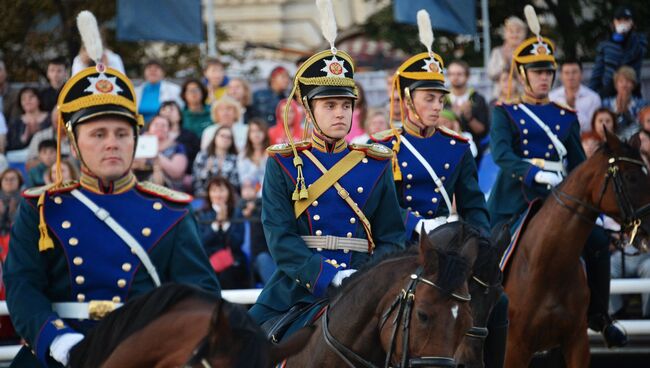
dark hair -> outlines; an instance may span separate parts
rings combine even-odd
[[[22,95],[27,92],[31,92],[35,95],[39,102],[38,107],[39,111],[40,109],[40,98],[38,90],[34,87],[27,86],[22,88],[21,88],[18,93],[16,102],[18,106],[18,108],[21,113],[25,113],[25,112],[22,106],[21,101]]]
[[[41,152],[42,150],[50,148],[56,150],[57,145],[56,140],[52,139],[47,139],[40,142],[39,141],[38,148],[38,152]]]
[[[569,58],[562,60],[560,63],[560,72],[565,65],[570,65],[574,64],[578,65],[579,68],[582,72],[583,68],[582,63],[579,59],[573,58]]]
[[[67,68],[67,63],[65,58],[61,56],[59,56],[53,58],[48,61],[48,66],[51,65],[61,65],[65,67],[63,68]]]
[[[233,214],[235,209],[236,197],[237,193],[233,185],[225,178],[221,176],[215,176],[209,180],[205,188],[206,192],[206,198],[204,202],[207,208],[211,208],[212,202],[211,204],[209,193],[210,187],[215,186],[221,186],[225,187],[228,191],[228,198],[226,202],[228,208],[227,211],[227,217],[231,218]]]
[[[465,72],[465,74],[468,78],[470,74],[470,67],[468,63],[466,61],[458,59],[454,59],[456,60],[452,60],[447,67],[448,69],[451,65],[455,65],[453,64],[460,66]]]
[[[259,117],[255,117],[250,119],[248,123],[249,127],[247,134],[246,144],[244,150],[244,155],[249,158],[251,158],[254,152],[254,148],[249,136],[250,132],[250,127],[253,125],[257,126],[264,134],[264,139],[263,143],[262,143],[264,147],[268,147],[270,144],[270,139],[268,131],[268,126],[265,120]]]
[[[150,66],[154,65],[157,66],[163,70],[164,73],[165,69],[164,66],[161,60],[157,59],[150,59],[145,62],[143,70]]]
[[[6,168],[0,175],[0,182],[3,180],[6,175],[12,172],[16,174],[18,178],[19,186],[17,187],[21,188],[22,187],[24,183],[24,179],[22,174],[18,169],[14,168]]]
[[[213,57],[209,57],[205,59],[204,64],[203,70],[205,71],[210,66],[219,66],[225,69],[225,65],[220,59]]]
[[[181,95],[182,100],[184,101],[187,106],[187,102],[185,98],[185,94],[187,90],[191,84],[195,84],[199,86],[201,95],[201,101],[205,101],[207,97],[208,93],[207,89],[200,80],[193,78],[185,81],[182,86]]]
[[[173,106],[177,109],[179,116],[179,128],[183,126],[183,118],[181,109],[177,102],[176,102],[172,100],[169,100],[162,102],[159,109],[158,110],[157,114],[160,115],[162,109],[168,106]]]
[[[601,113],[605,113],[609,114],[613,122],[614,132],[618,129],[617,119],[615,113],[610,110],[610,109],[604,107],[600,107],[602,108],[599,108],[593,113],[591,121],[591,125],[592,131],[596,132],[596,116]]]
[[[225,126],[219,126],[216,130],[208,146],[207,147],[207,151],[208,155],[210,155],[216,152],[216,146],[215,141],[217,136],[220,131],[224,129],[228,129],[231,133],[233,137],[231,141],[231,145],[228,151],[229,154],[232,154],[237,155],[238,153],[237,149],[235,145],[234,136],[234,132],[232,128]]]

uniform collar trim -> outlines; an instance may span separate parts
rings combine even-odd
[[[407,118],[404,122],[403,126],[406,132],[410,135],[420,138],[427,138],[432,136],[435,132],[435,127],[430,127],[421,129],[416,126]]]
[[[347,143],[344,139],[340,139],[333,143],[330,143],[325,140],[323,136],[314,131],[312,134],[312,146],[319,151],[326,153],[338,153],[344,151],[347,147]]]
[[[82,172],[80,179],[80,185],[85,189],[98,194],[118,194],[123,193],[133,188],[138,181],[131,171],[120,178],[114,181],[106,183],[99,178],[91,174],[84,170]]]
[[[532,96],[526,93],[525,92],[522,96],[522,102],[529,104],[537,105],[541,105],[550,103],[550,100],[547,95],[545,98],[539,99]]]

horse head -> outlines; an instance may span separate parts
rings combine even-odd
[[[209,330],[207,335],[196,349],[185,367],[215,368],[220,367],[272,367],[288,357],[297,353],[306,345],[313,331],[311,327],[301,329],[285,341],[276,345],[269,342],[262,331],[249,315],[243,307],[222,300],[213,309]]]
[[[467,368],[483,368],[484,364],[483,352],[485,339],[488,335],[487,324],[491,312],[503,292],[502,280],[503,276],[499,265],[499,261],[510,241],[510,225],[506,223],[501,226],[494,228],[489,240],[484,237],[479,237],[479,252],[470,277],[468,281],[469,292],[472,298],[470,303],[474,325],[467,331],[463,340],[455,355],[458,365]]]
[[[458,228],[448,225],[444,225],[427,236],[420,237],[417,261],[418,269],[409,277],[410,281],[396,302],[402,300],[387,316],[393,323],[382,324],[381,341],[387,352],[387,363],[397,364],[401,367],[416,366],[455,367],[453,356],[465,333],[472,325],[471,309],[468,303],[471,299],[466,282],[478,254],[479,245],[478,238],[470,235],[465,226]]]
[[[606,142],[593,156],[583,164],[591,170],[590,181],[587,185],[591,190],[589,202],[594,204],[597,209],[615,219],[629,235],[631,242],[643,251],[647,251],[650,232],[650,176],[638,150],[626,143],[621,141],[614,133],[606,132]]]

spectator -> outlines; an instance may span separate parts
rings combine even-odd
[[[292,98],[288,112],[287,119],[289,123],[289,129],[294,141],[299,141],[303,139],[304,130],[302,125],[303,121],[303,111],[299,103]],[[287,103],[287,99],[282,99],[276,107],[276,118],[277,124],[269,129],[270,144],[286,143],[287,141],[284,128],[284,114],[285,106]]]
[[[246,142],[247,132],[248,127],[244,124],[240,122],[241,112],[241,107],[236,100],[229,96],[226,95],[213,103],[211,110],[211,116],[213,124],[205,129],[204,130],[201,136],[201,149],[205,149],[210,142],[217,128],[221,126],[226,126],[231,128],[234,133],[234,143],[238,150],[242,150]]]
[[[19,109],[22,115],[11,123],[8,128],[7,150],[19,150],[27,147],[35,133],[46,128],[50,127],[51,123],[49,113],[40,110],[40,103],[37,90],[32,87],[24,87],[18,92]]]
[[[368,108],[364,90],[361,86],[357,84],[357,90],[358,92],[356,101],[354,103],[354,109],[352,117],[352,124],[349,132],[346,138],[349,142],[350,141],[357,137],[365,134],[364,127],[364,123],[366,119],[368,112]]]
[[[650,170],[650,130],[643,130],[639,132],[639,147],[642,159],[645,163],[648,170]]]
[[[581,133],[581,140],[582,146],[586,156],[586,158],[590,158],[596,151],[602,143],[601,137],[597,133],[593,131],[588,131]]]
[[[144,64],[144,82],[135,88],[136,100],[139,104],[138,108],[138,112],[143,115],[145,122],[149,122],[153,116],[157,114],[162,102],[171,100],[176,102],[181,105],[180,93],[181,91],[179,86],[163,79],[165,75],[163,65],[159,60],[151,59]]]
[[[628,278],[633,277],[644,278],[650,278],[650,254],[646,253],[639,254],[636,248],[631,245],[626,245],[622,251],[615,252],[611,257],[611,278]],[[610,299],[610,313],[615,314],[621,312],[623,305],[623,300],[621,295],[615,294],[611,294]],[[643,318],[650,318],[650,293],[642,293],[642,305],[641,310]],[[622,257],[625,257],[624,268],[623,270],[623,264]],[[635,254],[631,257],[629,254]]]
[[[160,115],[156,115],[152,119],[150,123],[146,134],[156,136],[158,143],[158,155],[152,159],[134,159],[134,169],[139,169],[150,173],[149,179],[139,178],[141,180],[149,180],[156,184],[165,186],[175,190],[184,190],[183,185],[183,181],[188,163],[184,146],[175,141],[170,135],[171,124],[170,120]]]
[[[598,136],[601,142],[605,142],[605,129],[610,132],[616,132],[617,130],[616,115],[612,111],[607,108],[598,108],[594,113],[591,123],[591,131],[595,132]]]
[[[227,88],[227,95],[233,98],[239,102],[242,110],[241,118],[240,121],[247,125],[251,118],[253,118],[252,95],[249,84],[244,79],[240,78],[232,78],[229,82]]]
[[[226,93],[228,81],[225,71],[225,66],[218,58],[208,58],[205,62],[203,73],[206,80],[207,94],[205,102],[207,104],[211,104],[222,97]]]
[[[6,121],[4,114],[0,111],[0,153],[4,153],[5,152],[6,140],[8,129]]]
[[[2,248],[1,260],[5,260],[8,250],[10,229],[14,222],[16,211],[21,200],[20,190],[23,183],[23,179],[21,173],[17,169],[9,168],[0,173],[0,245]]]
[[[40,143],[45,140],[57,140],[57,131],[58,111],[55,107],[50,114],[50,120],[53,122],[49,129],[44,129],[35,133],[31,140],[27,150],[27,158],[25,166],[27,170],[39,163],[38,154],[38,148]],[[62,127],[61,153],[62,157],[70,157],[71,152],[68,137],[65,131],[65,128]]]
[[[614,84],[617,95],[603,99],[603,107],[608,108],[616,114],[617,129],[616,133],[621,139],[628,140],[638,129],[637,119],[639,110],[647,104],[642,98],[634,96],[632,92],[635,87],[636,81],[636,73],[630,66],[622,66],[614,75]]]
[[[521,95],[522,91],[521,85],[513,79],[511,82],[510,75],[509,71],[503,71],[500,75],[498,79],[498,87],[499,95],[491,100],[489,104],[492,110],[498,103],[511,103]],[[511,89],[509,94],[509,88]],[[511,84],[509,87],[509,83]]]
[[[82,45],[77,56],[73,60],[71,71],[71,75],[74,75],[79,72],[88,67],[95,65],[94,61],[90,59],[88,55],[84,46]],[[103,64],[120,72],[125,75],[125,70],[123,62],[120,56],[112,51],[104,47],[102,59]]]
[[[20,114],[19,108],[17,102],[17,95],[16,91],[9,82],[8,75],[4,61],[0,60],[0,107],[2,108],[2,112],[7,122],[10,122],[17,118]]]
[[[196,156],[200,149],[200,140],[196,134],[184,128],[184,123],[179,105],[173,101],[165,101],[161,106],[159,114],[171,121],[170,138],[181,144],[185,147],[187,158],[189,163],[193,163]],[[186,173],[187,175],[191,174],[192,165],[188,163]]]
[[[566,60],[561,63],[560,70],[560,78],[562,82],[562,87],[558,87],[549,93],[549,97],[552,101],[569,106],[576,111],[582,132],[587,132],[591,130],[590,122],[594,112],[601,106],[601,100],[598,94],[586,86],[581,84],[582,76],[582,63],[577,60]]]
[[[48,62],[46,74],[49,85],[40,91],[40,95],[41,109],[44,111],[52,111],[56,106],[59,93],[68,76],[67,73],[67,65],[65,59],[62,57],[57,57],[52,59]]]
[[[461,60],[454,60],[448,65],[447,72],[451,87],[450,93],[445,96],[445,108],[453,111],[458,120],[462,131],[471,133],[474,142],[480,142],[489,133],[489,111],[486,99],[467,84],[470,74],[470,68],[468,64]]]
[[[30,169],[28,173],[26,186],[29,187],[41,186],[46,184],[46,172],[56,161],[56,140],[42,140],[38,146],[38,164]]]
[[[616,89],[613,81],[615,72],[622,66],[630,66],[635,72],[634,76],[640,76],[642,61],[645,55],[647,47],[647,40],[645,35],[634,30],[633,14],[630,8],[626,6],[619,6],[614,13],[614,18],[612,24],[612,33],[609,38],[599,43],[596,50],[596,56],[589,84],[590,88],[598,93],[603,99],[616,95]],[[635,96],[641,96],[638,86],[634,92]],[[635,77],[634,82],[637,87],[639,82]]]
[[[262,183],[263,181],[268,155],[266,149],[269,145],[269,138],[268,129],[264,120],[260,118],[253,118],[249,123],[248,135],[244,150],[239,158],[238,164],[239,178],[243,181],[244,179],[251,180],[257,183]]]
[[[463,130],[459,119],[457,115],[451,110],[447,109],[443,109],[440,113],[436,126],[442,126],[455,132],[459,134],[468,139],[470,146],[470,150],[474,158],[476,158],[478,154],[478,150],[475,142],[473,141],[472,134],[468,132]]]
[[[213,268],[217,274],[222,289],[234,289],[249,288],[251,285],[247,258],[242,249],[245,235],[245,227],[241,218],[235,212],[236,194],[235,188],[224,177],[215,177],[210,180],[205,189],[207,193],[206,200],[206,206],[203,211],[197,214],[198,222],[203,227],[202,236],[202,242]]]
[[[645,132],[650,132],[650,106],[647,106],[642,109],[641,110],[638,115],[640,130],[647,131]]]
[[[260,183],[254,180],[245,179],[242,184],[241,193],[241,198],[238,205],[238,213],[242,214],[243,218],[247,220],[249,224],[250,234],[250,241],[252,265],[255,276],[260,279],[263,284],[267,283],[276,269],[276,265],[271,256],[265,238],[261,221],[261,214],[262,200],[260,196]]]
[[[256,109],[254,115],[264,118],[269,126],[272,127],[276,124],[276,116],[275,112],[278,104],[281,100],[287,97],[287,90],[290,84],[290,77],[288,72],[283,66],[279,66],[272,69],[268,82],[268,88],[263,90],[258,91],[253,94],[253,107]]]
[[[194,194],[198,197],[202,197],[206,195],[205,190],[207,182],[212,178],[217,176],[221,176],[225,178],[234,186],[238,189],[240,184],[237,167],[237,149],[233,141],[233,132],[231,127],[223,126],[217,129],[206,150],[201,150],[194,161],[192,174]]]
[[[514,50],[524,41],[527,31],[527,26],[521,19],[515,16],[511,16],[504,21],[503,34],[504,41],[503,45],[493,48],[488,63],[486,71],[489,77],[494,83],[494,87],[492,93],[492,98],[498,98],[502,93],[501,85],[498,81],[500,76],[503,71],[509,71]],[[513,80],[513,84],[517,84],[516,80]]]
[[[61,174],[62,182],[64,183],[79,180],[79,172],[77,167],[70,161],[64,158],[61,162]],[[52,164],[47,170],[45,174],[45,178],[46,184],[53,184],[56,180],[56,164]]]
[[[207,89],[199,80],[193,79],[188,79],[183,85],[181,91],[181,96],[185,104],[185,106],[182,112],[182,119],[186,128],[196,135],[197,137],[201,136],[204,129],[212,124],[210,114],[210,107],[204,103],[207,97]]]
[[[361,144],[368,143],[371,136],[382,131],[386,130],[390,128],[387,117],[387,112],[383,109],[369,109],[368,116],[364,124],[365,132],[364,134],[353,139],[350,143],[357,143]]]

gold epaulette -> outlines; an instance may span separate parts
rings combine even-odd
[[[48,193],[50,194],[67,192],[79,187],[79,182],[75,180],[76,181],[71,181],[65,182],[61,185],[57,187],[54,187],[54,184],[49,184],[47,185],[34,187],[26,189],[22,192],[22,196],[29,199],[38,198],[41,194]]]
[[[351,150],[355,150],[364,152],[367,156],[379,160],[383,160],[390,159],[393,154],[392,150],[380,144],[373,143],[371,144],[350,144],[349,147]]]
[[[270,146],[266,149],[267,153],[272,156],[278,154],[283,156],[287,156],[292,154],[292,150],[291,146],[287,143],[281,143],[275,144]],[[294,142],[297,151],[300,151],[311,148],[311,142],[309,141]]]
[[[466,143],[470,140],[455,131],[443,126],[440,126],[436,128],[438,130],[443,134],[450,137]]]
[[[388,141],[394,137],[394,133],[392,129],[388,129],[374,134],[370,136],[370,139],[376,142],[384,142]],[[402,130],[401,128],[396,128],[397,134],[401,134]]]
[[[556,101],[550,101],[559,108],[565,110],[566,110],[572,113],[576,113],[576,110],[567,105],[564,104]]]
[[[135,187],[142,192],[168,200],[172,202],[185,204],[190,202],[194,199],[191,195],[178,191],[162,186],[146,181],[142,182],[138,182]]]

